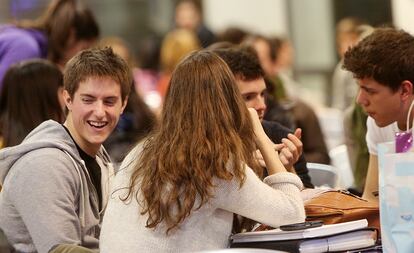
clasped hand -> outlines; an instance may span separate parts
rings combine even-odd
[[[300,139],[301,139],[301,129],[297,128],[293,134],[289,133],[287,137],[282,139],[282,143],[276,144],[272,143],[274,150],[278,152],[279,158],[284,167],[290,172],[296,173],[293,165],[297,162],[303,151],[303,144]],[[265,135],[263,128],[255,110],[253,108],[249,108],[250,115],[252,122],[256,138]],[[255,151],[255,156],[259,163],[262,167],[266,167],[264,159],[260,150],[259,149]]]
[[[273,144],[274,149],[278,152],[279,158],[282,163],[287,170],[291,172],[295,173],[294,164],[297,162],[303,151],[303,145],[300,139],[301,137],[301,129],[299,128],[295,130],[294,134],[288,134],[287,138],[283,138],[281,143],[277,144]],[[262,167],[266,167],[263,157],[259,149],[255,151],[255,156],[259,163]]]

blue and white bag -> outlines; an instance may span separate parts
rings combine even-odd
[[[414,252],[414,152],[410,150],[412,143],[412,138],[399,139],[397,135],[394,142],[382,143],[378,145],[379,183],[380,214],[381,232],[383,251],[389,253],[397,252],[402,253]],[[407,122],[407,128],[406,135],[411,134]],[[409,109],[411,113],[412,105]],[[405,146],[402,150],[401,146]]]

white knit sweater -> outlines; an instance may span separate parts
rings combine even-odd
[[[285,172],[266,177],[263,183],[250,168],[246,167],[246,181],[240,189],[239,182],[235,180],[230,181],[220,180],[214,181],[217,185],[214,192],[214,198],[187,217],[178,229],[166,235],[165,230],[162,226],[158,226],[155,230],[146,228],[147,216],[140,215],[141,208],[135,199],[125,202],[119,199],[125,196],[129,184],[134,162],[141,152],[140,147],[135,149],[128,155],[115,178],[112,194],[104,216],[100,238],[100,249],[101,253],[156,252],[192,252],[215,249],[226,248],[231,231],[233,218],[233,212],[268,225],[275,227],[285,224],[303,222],[305,218],[303,203],[300,196],[300,191],[302,184],[299,177],[291,173]]]

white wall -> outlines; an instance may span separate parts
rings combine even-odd
[[[412,0],[392,0],[392,12],[394,24],[396,27],[401,28],[412,34],[414,34],[414,20],[413,16],[414,10],[414,1]]]
[[[206,25],[215,32],[220,32],[231,26],[235,26],[246,29],[249,31],[258,33],[269,36],[276,35],[288,35],[287,14],[286,4],[285,0],[203,0],[204,18]]]
[[[294,41],[296,52],[296,67],[303,69],[330,69],[336,64],[336,60],[334,36],[334,25],[332,9],[332,0],[326,0],[310,1],[302,0],[290,0],[292,12],[291,15],[293,35],[291,36]]]

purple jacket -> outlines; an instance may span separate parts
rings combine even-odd
[[[2,83],[5,73],[10,66],[11,65],[18,62],[22,60],[34,58],[46,58],[47,54],[47,39],[46,35],[42,32],[37,30],[31,29],[26,29],[18,28],[12,25],[6,25],[4,26],[0,26],[0,88],[2,87]]]

